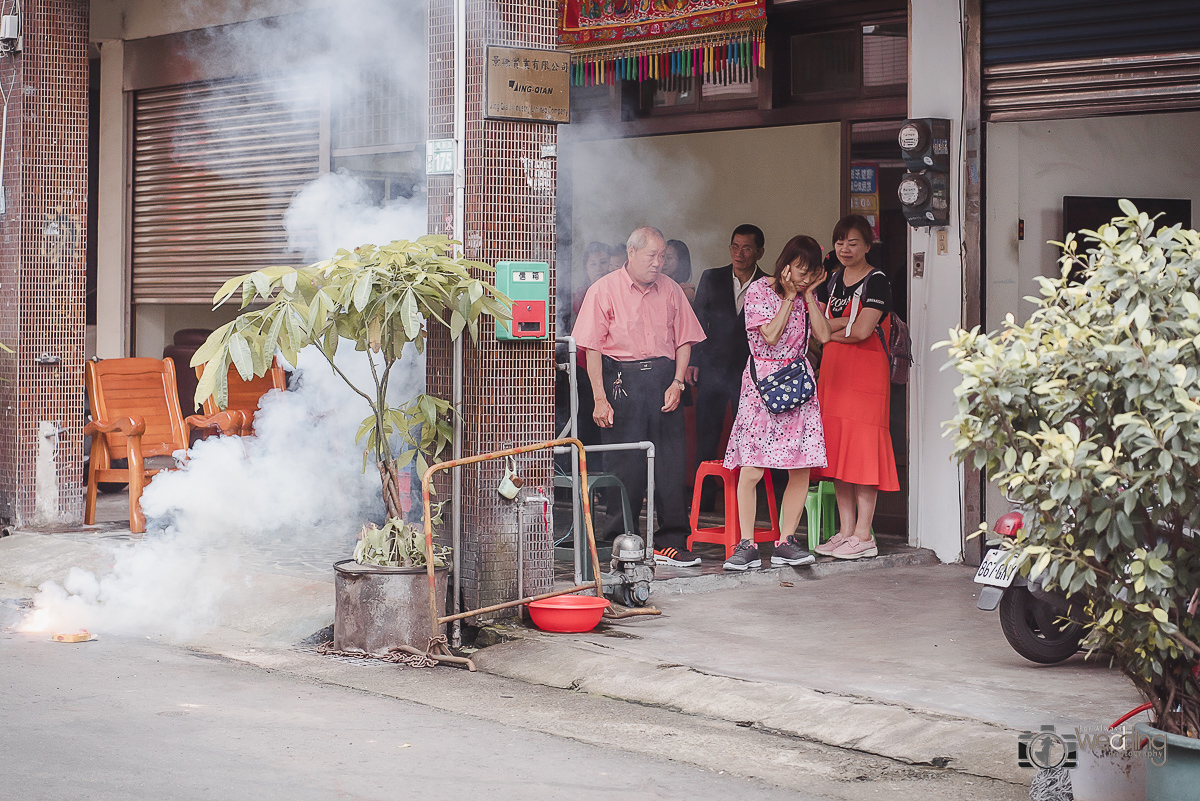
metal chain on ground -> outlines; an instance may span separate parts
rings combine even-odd
[[[402,652],[398,649],[391,649],[387,654],[379,655],[363,652],[338,650],[334,648],[332,640],[317,646],[316,650],[319,655],[345,657],[402,664],[415,668],[433,667],[438,664],[436,660],[424,654],[414,654]]]

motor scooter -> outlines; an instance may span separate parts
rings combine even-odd
[[[985,555],[973,581],[981,585],[976,608],[985,611],[999,610],[1002,631],[1012,648],[1023,657],[1035,663],[1052,664],[1064,661],[1078,651],[1086,632],[1084,626],[1079,623],[1079,610],[1060,589],[1046,590],[1041,579],[1031,581],[1020,573],[1021,559],[1012,556],[1012,551],[993,546]],[[994,534],[1015,539],[1026,523],[1023,511],[1015,510],[999,517],[993,527]]]

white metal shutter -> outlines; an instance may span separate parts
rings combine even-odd
[[[299,255],[288,252],[283,216],[296,190],[319,175],[321,113],[318,93],[296,82],[249,78],[137,91],[135,96],[134,119],[132,217],[132,301],[144,304],[209,304],[215,291],[227,278],[275,264],[300,264]]]

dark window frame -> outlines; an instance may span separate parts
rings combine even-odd
[[[781,102],[777,105],[791,105],[838,101],[853,101],[896,96],[907,94],[908,76],[907,68],[904,82],[870,86],[864,85],[864,28],[871,26],[903,24],[906,30],[905,41],[910,42],[907,16],[900,14],[876,14],[846,21],[839,20],[832,24],[824,25],[814,21],[807,24],[799,21],[779,32],[775,39],[777,69],[772,76],[775,95]],[[855,73],[853,89],[818,92],[796,92],[793,83],[792,47],[795,37],[826,35],[853,31]]]

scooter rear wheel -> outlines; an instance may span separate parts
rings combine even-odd
[[[1052,664],[1064,661],[1078,651],[1085,633],[1082,625],[1072,622],[1064,624],[1061,619],[1061,613],[1049,604],[1034,597],[1026,587],[1009,587],[1000,600],[999,615],[1003,633],[1013,649],[1027,660],[1042,664]]]

